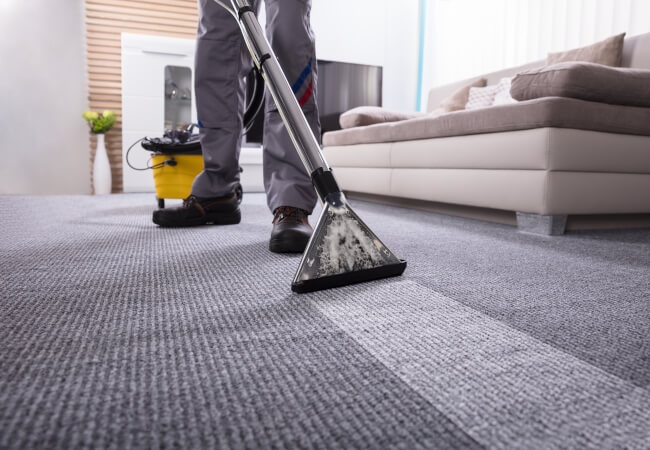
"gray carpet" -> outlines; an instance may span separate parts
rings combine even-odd
[[[262,195],[246,194],[241,225],[170,230],[156,228],[149,219],[155,203],[151,195],[117,195],[106,197],[0,197],[0,448],[645,448],[650,444],[650,230],[585,232],[550,238],[521,234],[509,227],[357,202],[356,210],[397,255],[410,262],[404,277],[299,296],[289,292],[298,257],[272,254],[266,250],[271,218]]]

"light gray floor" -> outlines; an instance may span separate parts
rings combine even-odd
[[[272,220],[261,194],[246,194],[241,225],[168,230],[156,228],[149,220],[155,203],[151,195],[117,195],[106,197],[0,197],[0,448],[150,447],[296,448],[650,448],[650,244],[650,230],[585,232],[549,237],[520,234],[510,227],[358,202],[355,210],[409,267],[403,277],[300,296],[290,293],[290,283],[299,257],[270,254],[266,248]]]

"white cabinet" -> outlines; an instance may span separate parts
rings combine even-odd
[[[154,183],[151,171],[137,171],[130,168],[126,162],[127,149],[139,139],[145,136],[151,137],[162,136],[164,130],[165,116],[165,66],[188,67],[194,74],[194,40],[122,33],[122,80],[123,148],[123,184],[124,192],[154,192]],[[146,167],[150,155],[137,144],[130,153],[129,160],[136,167]],[[192,88],[191,97],[192,121],[196,121],[196,113],[194,93]]]
[[[190,91],[191,121],[197,123],[195,94],[193,89],[195,40],[187,39],[122,33],[122,70],[123,184],[124,192],[155,192],[152,171],[135,171],[126,164],[126,154],[129,147],[143,136],[154,137],[162,136],[165,129],[165,75],[166,67],[187,68],[191,71]],[[263,191],[261,169],[262,157],[261,148],[243,148],[241,162],[244,169],[242,183],[245,191]],[[134,167],[146,167],[150,155],[137,144],[130,153],[129,160]]]

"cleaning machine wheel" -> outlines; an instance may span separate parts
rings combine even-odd
[[[238,204],[241,204],[243,196],[243,189],[241,184],[237,184],[235,187],[235,193],[237,197],[237,200]]]
[[[159,209],[164,209],[165,205],[165,200],[164,198],[160,198],[156,197]]]

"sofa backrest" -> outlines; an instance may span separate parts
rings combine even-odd
[[[427,105],[427,111],[431,111],[438,107],[441,101],[450,95],[457,89],[468,84],[472,81],[482,77],[487,79],[488,85],[492,85],[498,83],[502,77],[511,77],[524,70],[535,68],[545,65],[545,60],[540,60],[528,64],[482,75],[463,80],[431,89],[429,93]],[[650,33],[630,37],[625,39],[623,53],[622,67],[630,67],[650,70]]]
[[[629,67],[650,70],[650,33],[646,33],[628,38],[626,38],[624,43],[622,67]]]

